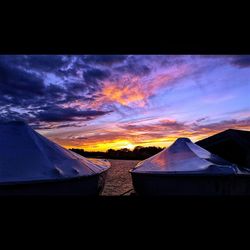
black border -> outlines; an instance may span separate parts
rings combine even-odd
[[[30,25],[31,19],[28,23],[21,19],[13,25],[9,26],[3,25],[1,32],[0,47],[0,54],[203,54],[250,54],[250,40],[247,33],[248,27],[244,27],[244,23],[231,25],[230,22],[226,25],[222,26],[213,19],[207,20],[208,24],[204,24],[203,20],[196,20],[195,23],[186,20],[177,25],[168,22],[167,20],[155,23],[153,17],[151,20],[141,21],[139,27],[136,20],[134,24],[132,19],[126,18],[126,26],[124,23],[119,26],[118,22],[115,26],[115,21],[110,22],[104,19],[103,21],[93,25],[89,22],[83,25],[84,21],[77,23],[69,19],[61,24],[46,22],[46,18],[37,24],[34,19],[34,25]]]
[[[0,213],[7,226],[13,223],[37,225],[45,225],[48,231],[48,224],[54,222],[58,227],[62,226],[67,232],[81,230],[83,236],[85,231],[89,231],[97,237],[105,232],[105,227],[112,226],[119,229],[129,226],[130,230],[122,233],[124,242],[132,236],[136,237],[141,230],[152,234],[161,232],[166,235],[168,229],[186,233],[194,225],[200,228],[207,225],[212,226],[213,236],[218,228],[218,223],[227,227],[228,231],[235,232],[243,229],[238,225],[234,228],[230,222],[237,222],[241,220],[247,221],[250,209],[250,197],[219,197],[214,198],[196,197],[185,197],[146,198],[132,197],[99,197],[95,198],[67,197],[58,198],[39,197],[0,197]],[[46,28],[36,24],[30,26],[18,20],[10,27],[4,25],[1,31],[0,48],[0,54],[250,54],[250,41],[246,34],[248,29],[234,29],[228,24],[228,29],[216,28],[216,23],[211,27],[196,27],[183,23],[182,29],[174,27],[172,23],[163,22],[161,26],[154,25],[152,16],[150,21],[138,27],[131,22],[126,29],[120,26],[99,23],[93,28],[88,24],[76,26],[74,22],[66,26],[60,24],[54,25],[47,23]],[[163,225],[164,231],[160,229],[159,225]]]

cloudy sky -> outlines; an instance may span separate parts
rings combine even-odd
[[[109,148],[116,149],[126,147],[131,149],[135,146],[167,146],[178,137],[188,137],[195,141],[229,128],[234,128],[250,130],[250,56],[237,56],[159,55],[27,55],[0,55],[0,120],[23,119],[40,133],[63,146],[69,148],[81,148],[92,151],[98,150],[105,151]]]

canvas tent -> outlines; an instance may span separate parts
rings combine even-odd
[[[187,138],[179,138],[168,148],[165,149],[159,153],[139,163],[131,172],[138,173],[157,173],[161,174],[166,173],[174,173],[176,174],[181,173],[190,174],[188,173],[213,174],[233,174],[237,172],[237,167],[217,156],[212,154],[206,150],[191,142],[191,140]]]
[[[187,138],[179,138],[169,147],[157,154],[137,164],[130,172],[132,176],[133,185],[136,193],[144,195],[201,195],[248,194],[250,191],[250,183],[249,174],[245,174],[240,171],[237,166],[211,153],[197,145]]]
[[[95,181],[98,181],[99,176],[106,172],[110,165],[108,161],[102,160],[90,160],[68,150],[49,140],[35,131],[24,122],[15,121],[17,122],[0,122],[0,185],[9,184],[7,185],[14,184],[42,182],[53,182],[71,180],[83,178],[82,180],[86,180],[87,177],[97,177]]]

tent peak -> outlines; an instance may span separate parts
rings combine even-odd
[[[184,143],[191,142],[191,140],[189,138],[181,137],[182,138],[178,138],[175,142],[176,143]]]

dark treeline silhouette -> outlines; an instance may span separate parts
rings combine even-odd
[[[143,160],[156,154],[163,150],[165,148],[157,147],[147,147],[137,146],[132,151],[126,148],[120,149],[118,150],[110,149],[105,152],[90,152],[86,151],[83,149],[73,149],[75,148],[69,149],[72,151],[81,155],[85,157],[94,158],[98,158],[115,159],[134,160]]]

